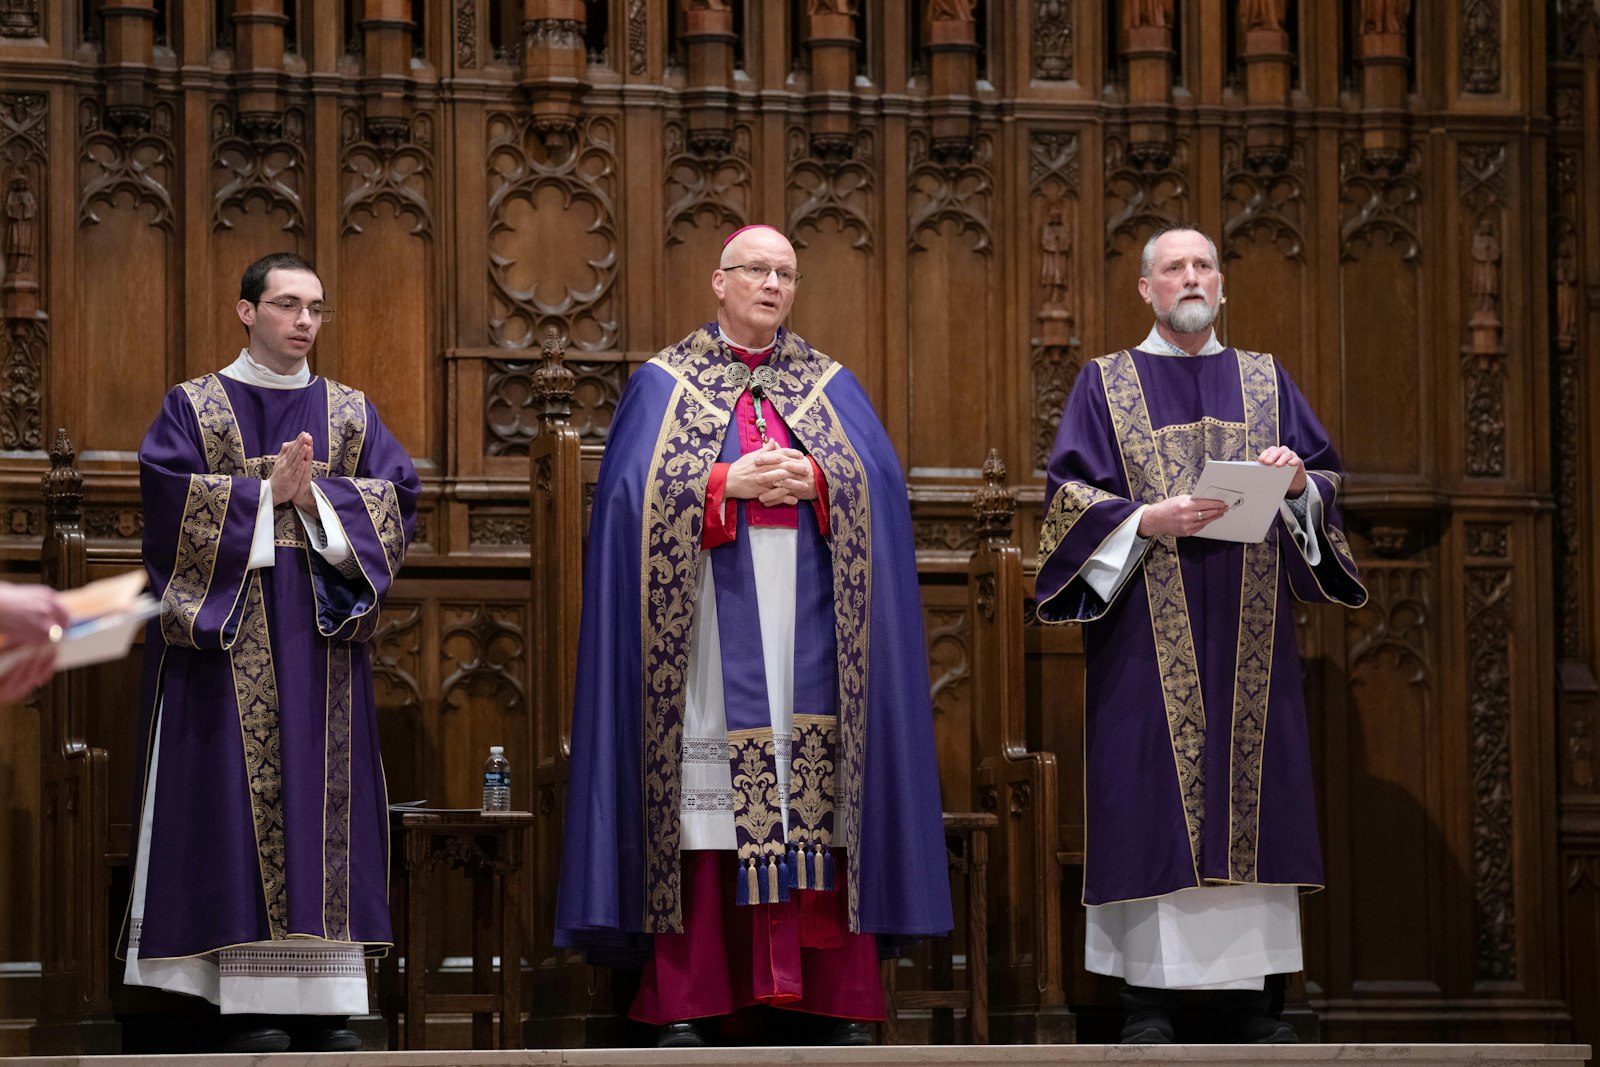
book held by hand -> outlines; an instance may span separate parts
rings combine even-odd
[[[1196,499],[1215,499],[1224,503],[1227,512],[1196,532],[1195,537],[1257,544],[1264,540],[1283,501],[1295,471],[1293,466],[1275,467],[1252,461],[1223,461],[1207,458],[1190,496]]]
[[[139,628],[149,619],[160,613],[160,601],[144,591],[147,577],[141,568],[62,592],[59,597],[71,617],[56,641],[56,670],[63,670],[118,659],[126,655]],[[0,675],[38,645],[28,645],[0,650]]]

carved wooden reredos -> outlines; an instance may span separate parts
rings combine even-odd
[[[995,837],[1040,878],[1063,877],[1061,914],[1026,919],[1058,946],[1063,997],[1084,1004],[1105,992],[1082,976],[1074,923],[1075,709],[1060,706],[1082,655],[1071,639],[1027,627],[1026,714],[995,727],[973,689],[973,657],[996,643],[972,614],[1005,603],[1005,591],[968,598],[972,553],[1001,551],[1007,526],[1030,566],[1041,515],[1042,471],[1066,394],[1084,361],[1142,339],[1151,319],[1136,290],[1140,248],[1153,227],[1184,219],[1215,235],[1227,274],[1223,339],[1278,354],[1328,426],[1350,471],[1345,502],[1373,603],[1361,613],[1306,612],[1301,621],[1330,888],[1306,904],[1309,997],[1333,1038],[1567,1037],[1600,1038],[1600,944],[1559,947],[1600,929],[1600,718],[1594,347],[1600,322],[1600,17],[1594,0],[1360,0],[906,0],[0,0],[0,551],[16,576],[35,575],[48,518],[39,485],[58,426],[76,451],[90,569],[135,557],[141,532],[134,450],[169,386],[232,360],[244,338],[233,309],[242,267],[267,250],[293,249],[316,262],[337,313],[318,340],[314,369],[363,388],[416,458],[426,484],[417,540],[373,651],[392,795],[463,805],[488,743],[535,749],[540,693],[536,638],[576,624],[576,603],[537,615],[529,542],[562,524],[530,513],[530,464],[579,453],[590,480],[629,370],[712,314],[708,276],[728,231],[761,220],[791,234],[804,271],[792,325],[862,378],[909,470],[947,808],[969,811],[980,787],[1034,820],[1015,753],[977,770],[975,736],[1054,755],[1062,776],[1055,826]],[[38,834],[12,832],[0,852],[0,1019],[30,1014],[41,948]],[[0,716],[0,801],[30,828],[51,794],[52,707]],[[118,761],[132,707],[74,710],[78,742],[111,752],[107,848],[116,853],[127,811]],[[560,777],[527,757],[516,802],[554,813]],[[459,955],[468,931],[447,916],[434,955]],[[92,692],[133,691],[131,662]],[[984,479],[990,447],[1011,473]]]

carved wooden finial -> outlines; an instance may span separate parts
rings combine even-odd
[[[551,325],[546,327],[541,344],[542,358],[539,368],[533,373],[533,390],[535,402],[540,412],[539,417],[542,422],[566,422],[570,417],[576,376],[564,365],[564,340],[556,327]]]
[[[51,468],[42,476],[41,483],[49,520],[54,526],[75,525],[80,521],[83,495],[83,479],[73,465],[76,457],[75,451],[64,428],[59,428],[50,451]]]
[[[982,469],[984,484],[974,495],[973,506],[979,538],[1006,543],[1011,539],[1015,506],[1015,495],[1006,485],[1007,469],[997,449],[991,449]]]

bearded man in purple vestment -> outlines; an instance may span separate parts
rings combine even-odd
[[[306,362],[321,325],[331,316],[321,281],[305,259],[282,252],[258,260],[243,273],[237,310],[249,342],[230,366],[172,388],[140,448],[144,563],[163,604],[146,643],[133,887],[119,955],[126,960],[124,982],[204,997],[220,1009],[219,1049],[226,1051],[347,1050],[361,1047],[345,1020],[368,1009],[364,958],[389,947],[387,811],[367,647],[413,532],[419,483],[411,461],[361,391],[311,373]]]
[[[924,635],[906,486],[894,449],[856,378],[784,327],[800,278],[795,250],[777,229],[753,225],[729,238],[711,280],[718,317],[654,358],[632,376],[615,413],[596,487],[589,530],[556,939],[597,963],[644,965],[630,1017],[658,1028],[658,1046],[698,1046],[712,1039],[710,1019],[761,1005],[788,1010],[819,1043],[867,1044],[870,1022],[885,1017],[878,958],[911,939],[945,935],[952,927]]]
[[[1160,231],[1145,245],[1138,289],[1155,314],[1155,326],[1138,347],[1102,357],[1084,367],[1067,401],[1051,457],[1036,591],[1040,621],[1084,623],[1087,665],[1085,746],[1087,970],[1124,978],[1125,1043],[1170,1043],[1178,989],[1208,990],[1220,1031],[1242,1042],[1293,1042],[1296,1033],[1272,1012],[1265,976],[1302,969],[1298,897],[1322,883],[1310,755],[1290,598],[1359,607],[1367,598],[1345,537],[1337,501],[1344,475],[1326,433],[1284,369],[1269,355],[1219,344],[1213,326],[1224,287],[1214,243],[1193,228]],[[1294,471],[1265,540],[1251,544],[1196,536],[1226,511],[1225,501],[1191,496],[1206,459],[1261,463]]]

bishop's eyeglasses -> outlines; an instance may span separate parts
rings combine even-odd
[[[257,301],[258,305],[269,305],[291,319],[298,319],[302,310],[308,312],[313,320],[324,320],[332,317],[334,309],[319,302],[307,305],[293,299],[264,300]]]
[[[758,262],[736,264],[721,268],[725,273],[737,271],[753,282],[759,284],[764,283],[769,275],[776,274],[779,285],[783,287],[793,286],[804,276],[792,268],[774,266]]]

